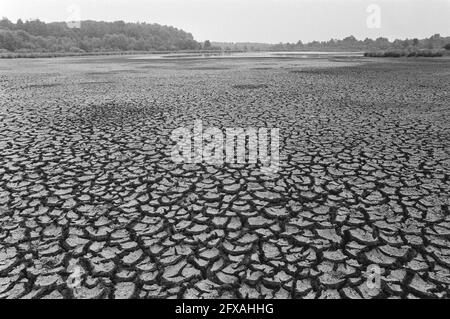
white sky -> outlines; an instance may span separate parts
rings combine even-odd
[[[15,22],[19,17],[24,20],[36,18],[46,22],[71,20],[68,8],[74,4],[79,6],[82,20],[99,20],[108,21],[123,20],[129,22],[151,22],[174,26],[192,33],[195,39],[201,41],[208,39],[212,41],[241,42],[270,42],[268,43],[326,40],[353,35],[358,38],[385,36],[389,38],[424,38],[436,33],[446,36],[450,36],[450,0],[0,0],[0,17],[6,17]],[[366,22],[369,15],[366,10],[370,4],[378,4],[380,9],[380,28],[368,28]]]

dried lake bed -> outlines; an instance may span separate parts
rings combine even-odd
[[[358,57],[338,57],[254,56],[250,58],[155,59],[145,56],[76,57],[72,58],[0,60],[0,298],[401,298],[450,297],[450,63],[449,59],[366,59]],[[222,166],[172,163],[170,156],[172,130],[191,125],[199,119],[213,127],[261,127],[280,128],[282,163],[277,174],[262,174],[257,164],[226,164]],[[373,287],[368,269],[375,265],[379,271]]]

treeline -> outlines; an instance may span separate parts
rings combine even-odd
[[[425,51],[450,49],[450,37],[441,37],[438,33],[426,39],[411,39],[390,41],[386,38],[358,40],[353,36],[349,36],[341,40],[333,39],[326,41],[321,41],[271,44],[261,43],[223,43],[206,41],[202,44],[194,40],[192,34],[173,27],[146,23],[127,23],[122,21],[110,22],[81,21],[78,28],[72,28],[72,24],[64,22],[47,23],[37,20],[23,21],[19,19],[15,24],[6,18],[0,19],[0,53],[56,53],[60,54],[71,53],[85,54],[103,52],[175,51],[182,50],[214,50],[237,51],[344,51],[383,52],[399,52],[403,55],[412,55]]]
[[[188,50],[197,50],[202,48],[202,44],[196,42],[191,34],[173,27],[156,24],[140,23],[126,23],[122,21],[110,22],[80,21],[80,28],[71,28],[69,23],[61,22],[46,23],[39,20],[23,21],[19,19],[15,24],[4,17],[0,22],[0,52],[96,52],[119,51],[165,51]]]
[[[214,42],[213,45],[219,46],[224,50],[260,51],[354,51],[369,52],[390,51],[397,50],[401,51],[440,50],[450,43],[450,37],[442,37],[438,34],[436,34],[426,39],[411,39],[390,41],[386,38],[380,37],[374,40],[367,38],[364,40],[358,40],[353,36],[349,36],[341,40],[336,39],[332,39],[328,41],[315,41],[307,43],[300,41],[296,43],[281,43],[277,44],[251,43],[224,43]]]
[[[227,51],[271,51],[273,47],[273,44],[266,43],[246,42],[212,42],[213,47],[218,47],[222,50]]]

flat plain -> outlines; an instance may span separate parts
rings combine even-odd
[[[273,58],[233,59],[162,59],[111,57],[0,60],[0,298],[407,298],[450,298],[450,61],[442,59],[324,59]],[[226,164],[222,166],[172,163],[170,157],[172,129],[190,126],[200,118],[206,126],[280,128],[282,161],[280,171],[274,174],[262,174],[257,164]]]

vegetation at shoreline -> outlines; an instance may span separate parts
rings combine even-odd
[[[66,52],[77,53],[118,51],[162,51],[195,50],[203,49],[201,44],[195,40],[191,34],[173,27],[144,23],[126,23],[122,21],[110,22],[80,21],[80,28],[72,27],[68,23],[62,22],[47,23],[37,20],[25,21],[19,20],[15,24],[4,17],[0,22],[0,52],[37,53],[62,53]]]
[[[53,58],[60,57],[83,56],[101,56],[124,55],[151,54],[171,54],[171,53],[179,55],[181,51],[184,54],[200,54],[204,55],[213,54],[217,54],[218,50],[206,50],[202,49],[200,50],[186,50],[164,51],[109,51],[87,52],[3,52],[3,54],[0,50],[0,59],[25,58]]]
[[[441,37],[438,33],[426,39],[411,39],[390,41],[386,38],[358,40],[352,35],[341,40],[333,39],[328,41],[304,43],[300,41],[293,43],[268,44],[264,43],[230,43],[206,41],[202,43],[197,42],[190,33],[170,26],[162,26],[158,24],[140,23],[127,23],[122,21],[108,22],[84,21],[79,22],[79,28],[73,27],[70,23],[62,22],[47,23],[37,20],[11,22],[6,18],[0,19],[0,58],[28,58],[101,55],[152,53],[191,52],[228,51],[232,52],[261,51],[354,51],[365,52],[366,57],[436,57],[450,54],[450,37]]]
[[[445,55],[450,55],[450,51],[438,50],[419,50],[415,51],[407,50],[391,50],[389,51],[384,51],[368,52],[364,53],[365,58],[366,57],[391,57],[395,58],[402,57],[441,57]]]
[[[423,39],[416,39],[395,40],[391,41],[386,38],[380,37],[374,40],[367,38],[363,40],[358,40],[353,36],[349,36],[341,40],[337,39],[331,39],[328,41],[314,41],[307,43],[300,41],[296,43],[282,43],[276,44],[254,43],[235,43],[213,42],[213,46],[218,46],[225,50],[261,51],[334,51],[338,52],[347,51],[372,52],[401,51],[418,52],[427,50],[431,51],[445,49],[450,50],[450,37],[442,37],[438,33],[429,38]]]

